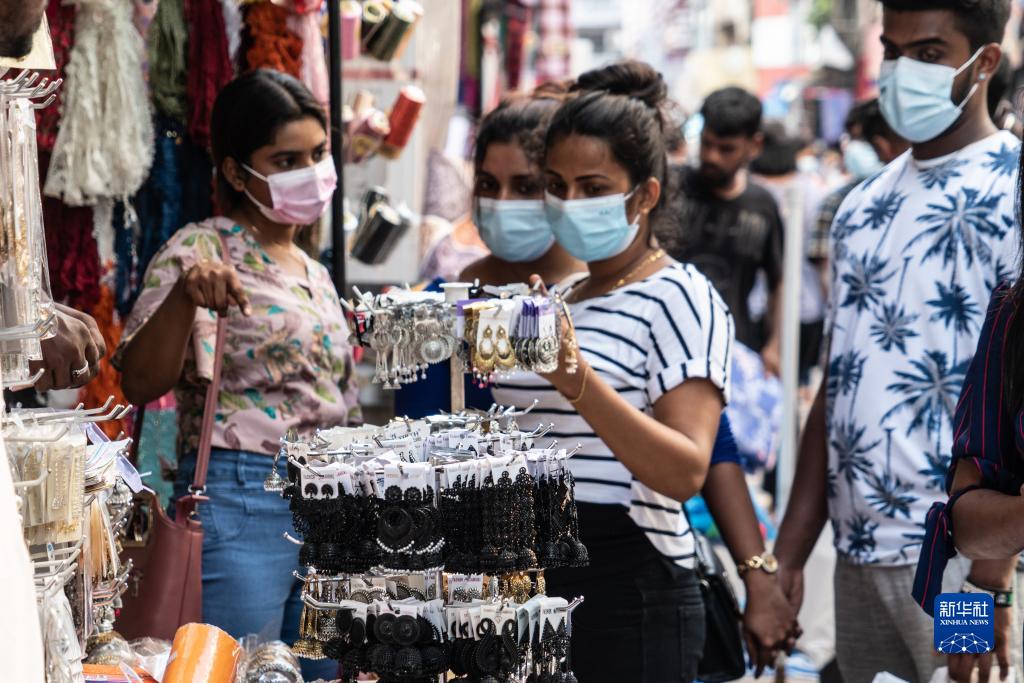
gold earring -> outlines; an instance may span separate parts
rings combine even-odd
[[[516,364],[516,358],[511,344],[509,340],[507,330],[503,327],[499,327],[495,344],[496,362],[497,367],[503,370],[510,370],[514,368]]]
[[[477,346],[476,358],[477,360],[477,371],[482,375],[488,375],[495,368],[495,345],[493,339],[493,329],[489,326],[484,329],[482,337]]]

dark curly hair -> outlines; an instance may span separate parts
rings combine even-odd
[[[879,0],[885,9],[897,11],[923,11],[946,10],[952,11],[956,17],[959,31],[968,38],[972,50],[976,50],[986,44],[1002,42],[1006,25],[1010,15],[1010,0]]]
[[[544,143],[548,125],[555,112],[565,99],[569,90],[569,84],[551,82],[541,85],[530,94],[515,94],[505,97],[499,105],[482,119],[477,132],[474,156],[475,168],[480,169],[490,145],[497,143],[513,143],[522,148],[531,166],[536,167],[539,173],[544,158]]]
[[[605,141],[616,161],[626,169],[633,184],[637,185],[653,177],[666,187],[667,158],[665,137],[666,113],[668,107],[667,88],[662,75],[649,65],[630,59],[584,73],[571,89],[576,95],[565,102],[554,116],[547,133],[546,147],[550,149],[556,142],[571,135],[593,137]],[[659,201],[659,207],[664,204],[667,193],[663,192]]]

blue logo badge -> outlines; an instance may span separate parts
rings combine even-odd
[[[995,637],[994,630],[994,601],[990,595],[981,593],[948,593],[936,596],[934,607],[934,647],[938,652],[948,654],[981,654],[989,652],[994,648]]]

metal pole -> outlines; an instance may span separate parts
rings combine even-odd
[[[794,184],[786,194],[786,226],[784,238],[783,299],[781,338],[781,377],[783,392],[783,408],[780,429],[780,448],[776,474],[777,510],[784,511],[787,505],[795,472],[798,449],[799,421],[799,356],[801,277],[804,254],[804,228],[803,187]]]
[[[346,250],[344,226],[344,200],[345,196],[343,144],[343,69],[341,45],[341,4],[339,0],[330,0],[328,4],[330,107],[329,115],[331,127],[330,133],[332,155],[337,169],[338,183],[331,205],[331,240],[333,281],[339,296],[345,297],[346,283]]]
[[[451,400],[450,413],[456,414],[465,409],[465,386],[464,379],[465,369],[460,355],[457,350],[452,356],[450,362]],[[445,295],[446,302],[452,304],[468,298],[471,285],[467,283],[446,283],[441,285]]]

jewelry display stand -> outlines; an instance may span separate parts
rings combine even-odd
[[[571,613],[583,599],[572,601],[546,596],[545,568],[586,566],[590,556],[579,538],[573,479],[567,460],[576,452],[536,445],[552,429],[548,424],[524,433],[516,422],[537,404],[521,411],[493,406],[488,412],[466,411],[465,375],[470,369],[481,383],[517,369],[543,373],[555,370],[564,349],[567,364],[575,365],[576,347],[571,334],[561,340],[560,316],[568,314],[562,300],[537,295],[522,285],[486,289],[478,295],[468,283],[443,284],[444,296],[402,289],[371,296],[356,290],[356,301],[347,303],[354,342],[377,352],[375,380],[393,390],[423,378],[429,365],[449,361],[451,411],[420,420],[397,419],[384,426],[343,427],[321,430],[312,440],[285,439],[264,488],[289,499],[297,538],[285,537],[300,546],[304,610],[294,651],[301,657],[338,659],[346,673],[371,672],[385,681],[447,680],[439,666],[467,681],[521,681],[548,673],[572,682],[569,640]],[[287,478],[276,471],[281,459],[287,463]]]

